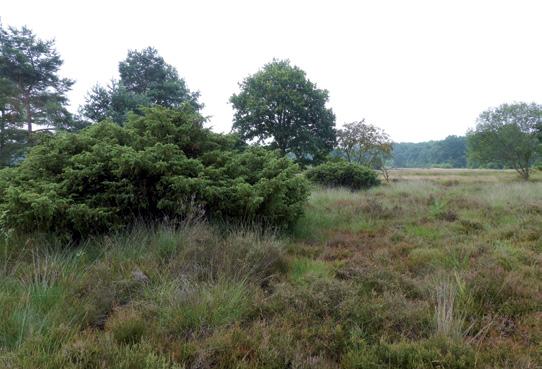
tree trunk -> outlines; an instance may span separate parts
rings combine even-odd
[[[351,158],[350,151],[351,150],[347,149],[346,148],[345,153],[347,157],[347,161],[350,162],[351,162]]]
[[[24,101],[27,123],[28,137],[28,141],[30,144],[32,133],[32,113],[30,103],[30,97],[26,94]]]
[[[520,165],[519,167],[515,167],[516,172],[525,180],[528,181],[530,176],[529,166],[525,167],[525,168]]]
[[[530,173],[528,165],[523,171],[523,176],[524,180],[528,181],[530,176]]]
[[[0,123],[0,156],[2,152],[2,151],[4,147],[5,137],[5,129],[4,114],[5,114],[2,110],[0,117],[2,120]]]
[[[287,151],[287,147],[286,140],[276,140],[277,145],[279,149],[280,150],[282,155],[286,155]]]

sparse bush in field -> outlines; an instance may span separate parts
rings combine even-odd
[[[427,248],[429,247],[421,248],[422,247],[411,250],[405,263],[405,264],[411,272],[418,275],[422,275],[427,273],[432,272],[436,269],[444,267],[446,256],[445,250],[438,248],[433,247]]]
[[[347,187],[353,190],[368,188],[379,184],[380,183],[377,177],[377,173],[371,169],[357,164],[344,161],[338,161],[334,162],[328,162],[317,166],[307,170],[306,175],[312,182],[326,186],[333,187]]]
[[[444,201],[434,200],[431,205],[430,211],[433,217],[440,220],[446,221],[453,222],[457,220],[457,214],[452,210],[447,208],[447,205]]]
[[[143,116],[132,115],[123,127],[107,122],[101,122],[77,134],[61,133],[46,139],[29,153],[28,157],[18,168],[0,173],[0,223],[2,227],[23,232],[41,231],[73,235],[79,237],[117,229],[138,219],[185,218],[195,208],[202,209],[207,217],[245,220],[256,219],[275,225],[289,225],[299,217],[308,194],[306,182],[302,176],[297,176],[298,167],[287,159],[267,150],[253,148],[241,152],[236,149],[237,142],[234,137],[214,133],[202,127],[202,117],[191,110],[170,110],[162,108],[148,108]]]
[[[270,304],[270,309],[282,316],[286,314],[291,318],[293,316],[298,317],[308,322],[317,322],[321,323],[322,319],[328,318],[332,318],[338,321],[342,316],[344,319],[343,303],[351,297],[353,290],[349,288],[349,281],[341,281],[320,275],[310,275],[308,272],[305,276],[306,283],[297,283],[296,285],[286,284],[281,284],[277,291],[272,297]]]
[[[207,368],[226,369],[235,368],[258,369],[307,368],[323,369],[330,367],[315,365],[318,358],[313,356],[301,349],[301,344],[289,325],[282,325],[259,321],[253,324],[244,326],[236,325],[220,330],[196,344],[191,346],[187,353],[185,362],[187,368]],[[310,364],[303,360],[307,355],[311,360]]]
[[[424,301],[409,298],[402,293],[392,292],[386,292],[379,294],[372,292],[368,294],[363,291],[359,291],[363,294],[359,294],[345,303],[343,309],[349,317],[363,332],[364,337],[367,343],[373,344],[378,342],[383,338],[391,340],[400,340],[407,336],[410,339],[427,337],[430,335],[432,327],[430,306]],[[365,303],[369,297],[373,302],[370,304]]]
[[[82,338],[67,343],[63,349],[54,356],[47,359],[47,368],[59,368],[59,367],[71,369],[82,368],[102,368],[135,369],[181,369],[185,367],[176,363],[169,357],[161,353],[148,342],[143,342],[131,345],[117,345],[114,339],[111,335],[103,335],[99,336],[87,334],[82,336]],[[25,367],[30,368],[46,368],[34,362],[30,359],[25,361]]]
[[[467,287],[471,292],[476,302],[479,314],[498,314],[504,316],[515,318],[524,314],[539,310],[542,303],[539,295],[539,289],[532,277],[528,278],[520,273],[513,271],[508,272],[501,267],[487,263],[490,265],[483,265],[478,272],[467,281]]]

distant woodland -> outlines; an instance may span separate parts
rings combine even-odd
[[[403,168],[427,168],[432,167],[455,168],[466,168],[468,163],[467,156],[467,140],[465,136],[456,136],[450,135],[443,140],[414,143],[409,143],[405,142],[393,144],[393,157],[390,163],[392,167]],[[475,168],[479,166],[472,163]]]

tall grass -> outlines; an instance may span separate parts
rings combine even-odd
[[[436,285],[434,294],[436,303],[435,306],[435,316],[436,334],[439,335],[455,339],[462,337],[463,333],[463,319],[458,312],[456,307],[457,287],[452,279],[444,279]]]
[[[478,194],[478,198],[483,201],[492,206],[515,206],[536,205],[542,210],[542,183],[536,182],[522,182],[508,183],[497,183],[486,187]]]
[[[80,368],[285,368],[463,368],[535,368],[542,363],[540,351],[542,296],[540,183],[518,182],[512,173],[495,171],[437,171],[403,171],[390,184],[364,191],[315,188],[303,216],[289,233],[280,233],[254,225],[210,225],[195,218],[183,224],[140,224],[121,232],[83,241],[80,245],[65,244],[49,235],[4,236],[0,241],[0,367],[33,369]]]
[[[50,244],[26,243],[15,245],[20,239],[6,239],[2,245],[2,278],[0,282],[0,352],[11,352],[10,366],[39,367],[38,362],[64,362],[66,350],[59,350],[68,345],[81,330],[92,329],[107,330],[119,344],[135,344],[149,338],[172,333],[181,337],[241,321],[253,312],[259,288],[286,268],[283,243],[275,235],[264,230],[244,227],[224,233],[218,228],[199,222],[188,224],[138,225],[124,233],[114,234],[88,241],[77,247],[70,245],[60,246],[54,241]],[[115,365],[115,356],[112,349],[103,363]],[[89,341],[85,337],[85,342],[96,346],[95,350],[109,350],[98,342]],[[29,348],[36,349],[40,350],[28,357],[23,354]],[[148,319],[157,313],[159,317],[150,324]],[[144,279],[134,277],[137,271]]]

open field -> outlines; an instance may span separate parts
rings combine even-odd
[[[124,233],[93,239],[75,248],[46,237],[15,238],[5,234],[0,244],[0,367],[5,368],[460,368],[541,368],[542,360],[542,174],[538,171],[530,182],[519,180],[513,171],[481,170],[418,169],[391,171],[391,184],[356,193],[341,189],[314,189],[303,217],[288,235],[247,226],[232,230],[196,221],[181,225],[139,226]]]
[[[436,182],[445,183],[451,181],[459,181],[463,184],[470,183],[506,183],[518,181],[518,175],[516,171],[512,169],[501,170],[491,169],[466,169],[414,168],[406,168],[404,169],[394,169],[390,170],[391,176],[397,180],[415,180],[422,179],[431,180]],[[540,171],[534,173],[530,181],[537,182],[542,181],[542,176]]]

